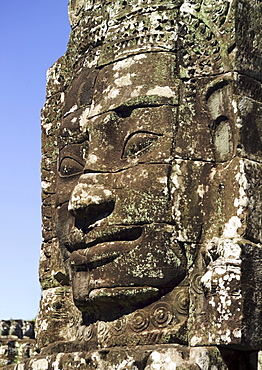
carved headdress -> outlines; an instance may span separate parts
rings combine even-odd
[[[187,76],[208,74],[214,72],[228,71],[234,57],[233,51],[235,47],[233,15],[231,9],[235,8],[232,1],[205,1],[157,0],[105,1],[90,1],[77,0],[69,2],[69,16],[73,30],[70,43],[77,45],[78,50],[88,58],[88,63],[98,61],[99,67],[134,54],[153,51],[162,51],[173,52],[180,51],[181,59],[178,64],[185,68]],[[79,27],[84,35],[79,43]],[[73,32],[76,27],[78,32]]]

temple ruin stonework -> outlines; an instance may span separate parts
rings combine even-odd
[[[262,348],[262,222],[261,215],[262,193],[262,2],[258,0],[107,0],[70,0],[69,16],[72,29],[67,51],[48,71],[46,102],[42,111],[42,132],[43,240],[40,264],[40,279],[43,291],[36,323],[37,355],[26,361],[8,368],[18,370],[187,370],[259,370],[259,352]]]

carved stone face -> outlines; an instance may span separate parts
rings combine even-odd
[[[61,246],[66,250],[72,272],[72,286],[75,303],[82,310],[92,315],[93,311],[100,311],[100,317],[106,317],[112,307],[117,316],[117,308],[123,313],[145,306],[169,292],[182,281],[186,273],[186,260],[183,249],[177,241],[170,186],[170,176],[172,168],[172,147],[176,122],[177,101],[178,94],[177,83],[173,76],[174,57],[164,54],[156,56],[129,57],[125,60],[103,68],[93,80],[93,90],[90,76],[93,72],[81,75],[66,97],[66,107],[68,111],[65,115],[60,130],[60,149],[58,171],[57,206],[57,231]],[[159,78],[158,65],[162,65],[162,75]],[[89,81],[89,86],[85,86],[85,81]]]
[[[84,341],[84,349],[175,343],[202,349],[228,345],[241,351],[261,349],[261,320],[262,304],[258,298],[261,291],[262,226],[261,215],[262,132],[261,75],[258,42],[261,28],[255,20],[260,12],[253,3],[228,1],[102,1],[70,0],[69,13],[72,28],[67,53],[48,71],[47,100],[42,113],[43,126],[43,244],[41,256],[40,278],[43,289],[39,319],[38,342],[47,345],[55,341]],[[57,170],[54,166],[59,145],[59,158]],[[75,346],[66,345],[66,352]],[[54,230],[54,206],[56,218]]]

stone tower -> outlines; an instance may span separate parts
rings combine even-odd
[[[43,242],[40,266],[40,278],[43,291],[37,323],[37,338],[40,355],[16,370],[119,369],[148,370],[159,369],[257,370],[257,356],[262,344],[261,326],[262,318],[262,248],[261,194],[262,188],[262,115],[261,2],[256,0],[134,0],[124,1],[70,0],[69,15],[72,29],[66,53],[48,70],[47,101],[42,112],[43,144],[42,176],[43,190]]]

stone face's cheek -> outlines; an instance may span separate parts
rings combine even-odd
[[[69,202],[72,191],[77,184],[78,182],[78,176],[75,176],[75,177],[60,179],[62,178],[58,178],[57,183],[57,189],[56,200],[57,206],[64,204],[65,202]]]
[[[151,223],[171,222],[172,218],[170,208],[170,197],[168,185],[168,181],[170,166],[168,165],[162,165],[152,164],[150,165],[142,164],[130,169],[126,170],[120,173],[112,175],[112,187],[116,198],[115,209],[113,213],[108,218],[108,224],[142,224],[140,225]]]
[[[56,210],[56,223],[57,235],[61,244],[61,246],[66,245],[68,242],[68,235],[70,234],[71,230],[74,225],[74,218],[69,214],[68,209],[68,204],[67,202],[59,206]]]

